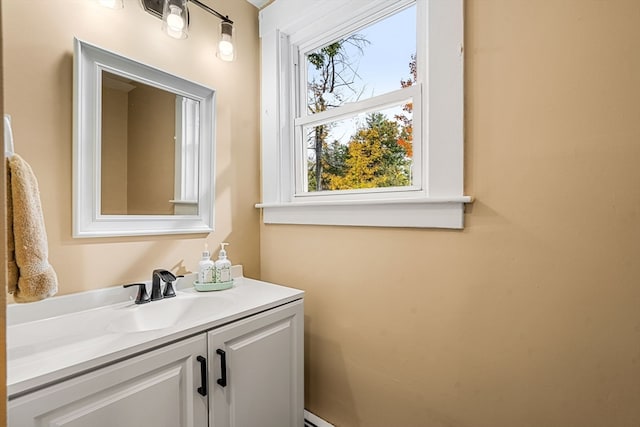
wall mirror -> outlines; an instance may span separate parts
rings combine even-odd
[[[215,92],[211,89],[76,39],[74,43],[73,237],[97,237],[212,232],[214,223],[214,112]]]

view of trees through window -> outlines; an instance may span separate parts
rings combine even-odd
[[[412,185],[413,139],[413,100],[409,97],[390,106],[371,109],[367,108],[304,127],[303,132],[307,155],[307,192],[390,187],[404,187]],[[312,115],[338,109],[343,106],[402,89],[413,85],[417,80],[416,55],[415,5],[375,23],[355,33],[307,53],[307,114]]]

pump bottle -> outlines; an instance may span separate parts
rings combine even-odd
[[[211,283],[215,282],[215,269],[214,262],[210,258],[210,254],[208,250],[202,251],[202,258],[199,262],[198,282],[201,284]]]
[[[231,261],[227,257],[225,246],[230,245],[224,241],[221,245],[221,248],[218,259],[215,263],[215,276],[216,282],[221,283],[229,282],[232,280],[231,273]]]

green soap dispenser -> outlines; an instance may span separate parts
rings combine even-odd
[[[219,254],[219,258],[215,262],[216,282],[221,283],[232,282],[231,271],[231,261],[227,258],[227,254],[225,248],[230,243],[222,242],[221,245],[221,249]]]

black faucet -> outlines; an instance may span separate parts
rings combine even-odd
[[[173,287],[173,283],[176,279],[175,275],[168,271],[163,269],[155,269],[152,274],[152,289],[151,298],[146,291],[146,285],[143,283],[137,283],[124,285],[124,288],[135,286],[139,286],[137,296],[135,300],[135,304],[143,304],[152,301],[160,300],[164,298],[176,297],[175,291]],[[161,281],[167,282],[163,293],[161,289]]]
[[[176,276],[172,273],[166,270],[162,269],[155,269],[152,274],[152,289],[150,301],[154,301],[159,300],[165,298],[176,297],[175,291],[173,287],[173,283],[176,279]],[[166,286],[163,294],[161,288],[161,283],[162,281],[166,282]]]
[[[127,284],[122,287],[126,288],[134,286],[138,286],[138,293],[135,302],[135,304],[142,304],[147,303],[151,300],[146,290],[146,286],[145,283],[135,283],[133,284]]]

